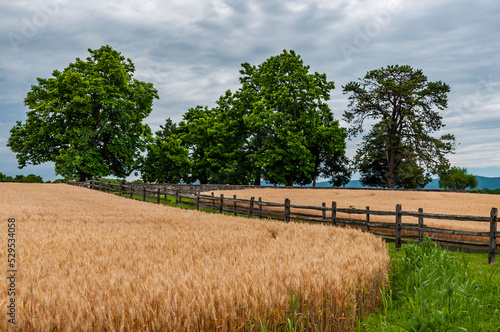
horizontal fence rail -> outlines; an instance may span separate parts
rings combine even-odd
[[[400,249],[403,242],[421,242],[425,234],[432,236],[432,240],[442,247],[449,250],[476,253],[488,253],[488,263],[495,264],[495,255],[500,254],[497,242],[499,234],[497,226],[498,212],[496,208],[492,208],[489,217],[477,216],[451,215],[424,213],[422,208],[418,212],[408,211],[403,211],[401,205],[397,205],[394,211],[387,211],[371,210],[368,205],[365,209],[343,208],[337,208],[336,201],[328,205],[324,203],[320,206],[292,204],[289,199],[285,199],[283,203],[265,202],[260,198],[241,199],[233,195],[233,197],[215,196],[213,192],[209,194],[203,193],[193,185],[185,186],[165,184],[119,183],[97,180],[88,180],[84,182],[67,182],[72,185],[115,194],[122,196],[160,204],[169,204],[185,208],[200,210],[210,210],[222,214],[227,214],[243,216],[251,218],[282,220],[286,222],[303,222],[345,227],[354,227],[373,234],[381,236],[387,241],[395,242],[396,250]],[[428,226],[423,222],[427,219],[437,220],[464,221],[474,223],[490,223],[489,231],[477,232],[473,231],[457,230]],[[385,216],[393,218],[393,222],[370,220],[370,216]],[[403,217],[416,219],[414,223],[403,222]],[[484,238],[484,241],[469,240],[472,238]],[[229,190],[229,186],[219,186]],[[362,218],[352,218],[357,216]]]

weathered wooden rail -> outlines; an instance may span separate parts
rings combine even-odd
[[[215,196],[213,192],[209,195],[200,193],[189,186],[189,193],[182,192],[182,187],[160,184],[123,183],[117,184],[93,180],[83,182],[73,182],[69,184],[160,204],[163,202],[186,208],[190,207],[197,210],[211,210],[221,214],[225,213],[253,218],[261,218],[282,220],[286,222],[296,222],[319,223],[326,225],[355,227],[367,232],[381,236],[387,241],[394,241],[398,251],[401,247],[402,243],[408,241],[421,242],[425,234],[431,235],[434,241],[444,248],[449,250],[476,253],[488,253],[488,263],[494,264],[496,255],[500,254],[497,241],[499,234],[497,226],[498,212],[497,207],[492,209],[489,217],[424,213],[422,208],[417,212],[403,211],[401,205],[397,205],[394,211],[385,211],[371,210],[369,206],[364,209],[338,208],[335,201],[328,205],[324,203],[320,206],[316,206],[292,204],[289,199],[285,199],[283,203],[265,202],[260,198],[240,199],[234,195],[230,198],[223,195]],[[424,224],[425,219],[464,221],[478,223],[490,223],[490,232],[478,232],[432,227]],[[375,222],[370,220],[371,215],[393,217],[394,222]],[[461,239],[455,237],[484,238],[485,241],[473,241]],[[403,223],[403,217],[416,218],[416,223]],[[365,217],[360,219],[351,218],[351,214]],[[440,236],[445,234],[448,238]]]

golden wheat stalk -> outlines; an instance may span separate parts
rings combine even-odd
[[[373,236],[353,230],[311,225],[293,224],[202,213],[145,203],[87,189],[55,184],[0,184],[0,217],[6,224],[9,217],[15,217],[18,223],[18,244],[17,323],[14,328],[20,331],[74,331],[102,331],[214,330],[223,331],[261,329],[261,324],[272,330],[283,328],[291,317],[302,328],[349,330],[354,326],[356,318],[375,308],[380,300],[379,289],[387,272],[389,260],[386,244]],[[0,310],[6,310],[6,283],[0,283]],[[6,262],[6,244],[0,251],[0,261]],[[1,329],[12,328],[2,314]]]

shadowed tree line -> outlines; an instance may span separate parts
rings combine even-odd
[[[6,175],[0,172],[0,182],[10,182],[31,183],[44,183],[43,178],[34,174],[30,174],[26,176],[22,175],[16,175],[15,177],[9,176]]]

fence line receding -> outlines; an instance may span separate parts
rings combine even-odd
[[[336,201],[328,205],[325,201],[321,206],[316,206],[292,204],[287,197],[283,203],[265,202],[261,198],[239,199],[234,195],[230,198],[223,195],[203,194],[196,190],[194,185],[187,186],[189,193],[182,192],[182,186],[163,184],[122,183],[118,184],[100,180],[89,180],[84,182],[71,182],[69,184],[160,204],[168,204],[199,210],[211,210],[221,214],[225,213],[253,218],[282,220],[286,222],[303,222],[345,227],[354,227],[382,237],[387,241],[395,242],[397,251],[401,248],[402,243],[410,241],[421,242],[424,235],[428,235],[442,247],[449,250],[473,253],[488,253],[488,263],[495,264],[495,255],[500,254],[497,242],[499,234],[497,226],[498,213],[497,208],[492,208],[489,217],[477,216],[452,215],[425,213],[422,208],[416,212],[403,210],[399,203],[393,211],[372,210],[368,205],[365,209],[343,208],[337,208]],[[444,228],[432,227],[424,223],[425,219],[464,221],[476,223],[490,223],[490,231],[482,232],[458,230]],[[380,216],[393,217],[392,221],[371,221],[369,216]],[[415,219],[413,223],[403,222],[403,217]],[[359,216],[362,218],[354,218],[350,215]]]

